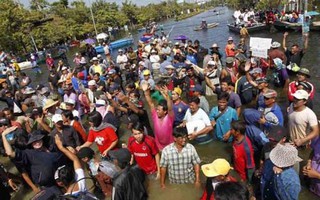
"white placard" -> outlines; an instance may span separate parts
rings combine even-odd
[[[263,58],[267,58],[268,56],[268,49],[264,49],[252,48],[252,56]]]
[[[270,49],[272,40],[271,38],[266,38],[254,37],[250,37],[250,42],[249,44],[251,48],[260,49]]]

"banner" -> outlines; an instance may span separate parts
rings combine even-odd
[[[272,40],[271,38],[266,38],[254,37],[250,37],[250,40],[249,45],[251,48],[260,49],[270,49]]]
[[[265,58],[265,60],[268,56],[268,49],[264,49],[252,48],[252,56],[263,58]]]

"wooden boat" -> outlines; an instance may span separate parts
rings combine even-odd
[[[133,38],[131,37],[127,38],[126,38],[114,41],[110,43],[109,47],[112,51],[112,49],[116,49],[121,47],[133,44]]]
[[[207,24],[207,28],[201,28],[201,26],[198,26],[194,28],[194,31],[197,31],[210,29],[215,27],[219,25],[219,23],[209,23],[211,24]]]
[[[248,31],[250,33],[258,31],[267,30],[268,28],[268,26],[267,25],[263,23],[258,23],[260,24],[257,24],[253,26],[246,27],[246,28]],[[234,24],[228,24],[229,31],[237,33],[240,33],[241,27],[239,26],[234,26]]]
[[[292,23],[284,21],[275,21],[273,24],[274,28],[278,30],[279,31],[301,31],[302,29],[302,24],[300,23]]]

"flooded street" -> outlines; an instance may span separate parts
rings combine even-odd
[[[236,45],[239,41],[239,36],[233,33],[228,30],[227,24],[233,22],[232,16],[233,11],[226,8],[221,8],[223,14],[219,15],[212,15],[214,14],[212,10],[200,14],[191,18],[183,20],[178,22],[174,21],[168,21],[163,24],[165,33],[169,32],[173,26],[173,28],[169,39],[173,42],[174,37],[181,34],[186,36],[192,40],[198,39],[201,45],[208,49],[213,43],[217,43],[220,47],[220,51],[224,53],[224,48],[227,42],[227,37],[232,36],[235,40]],[[151,181],[148,188],[150,196],[150,200],[191,200],[200,199],[203,189],[197,189],[192,185],[171,185],[167,182],[166,189],[161,189],[160,186],[159,181]],[[302,67],[305,67],[309,69],[312,75],[310,82],[311,82],[315,85],[316,89],[314,105],[314,111],[319,118],[320,114],[320,104],[316,104],[319,99],[320,75],[320,68],[318,67],[320,62],[320,47],[319,43],[320,39],[320,32],[310,32],[309,47],[302,61]],[[227,144],[219,142],[213,142],[209,144],[200,146],[195,146],[198,152],[203,164],[211,162],[217,158],[225,158],[231,162],[232,149],[231,144]],[[273,32],[265,31],[251,34],[250,36],[271,38],[275,41],[282,43],[282,39],[283,33],[279,32]],[[193,31],[194,27],[200,25],[202,19],[205,19],[209,23],[216,22],[220,24],[217,27],[203,31]],[[40,76],[35,77],[35,76],[31,70],[25,71],[32,77],[34,86],[38,83],[46,83],[48,72],[44,66],[43,69],[44,73]],[[289,46],[294,43],[298,43],[302,47],[302,34],[297,32],[293,32],[288,36],[287,45]],[[303,186],[303,190],[300,195],[300,200],[311,200],[318,198],[312,194]],[[286,95],[280,90],[278,90],[279,97],[278,102],[281,106],[282,110],[285,111],[287,106]],[[216,105],[214,97],[208,98],[211,108]],[[133,36],[136,42],[137,42],[142,33],[134,33]],[[69,62],[72,63],[72,54],[76,51],[74,49],[69,52]],[[129,134],[125,134],[121,139],[121,142],[126,142]],[[308,151],[304,151],[301,156],[305,159],[308,157]],[[202,185],[204,186],[205,182],[204,176],[201,172]],[[231,173],[236,177],[237,177],[234,172]],[[117,52],[114,50],[113,54]]]

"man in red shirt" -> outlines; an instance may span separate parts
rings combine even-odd
[[[255,168],[255,164],[253,156],[253,150],[252,145],[249,139],[245,134],[246,126],[244,122],[238,121],[233,121],[231,124],[231,134],[232,134],[234,138],[233,145],[234,168],[236,172],[240,175],[241,180],[251,182],[251,178],[254,172]]]
[[[160,159],[159,151],[153,138],[150,136],[144,134],[144,126],[139,122],[137,122],[137,123],[133,125],[132,132],[132,136],[129,138],[128,143],[128,148],[132,155],[131,162],[132,163],[134,159],[138,165],[147,175],[156,174],[156,179],[158,179],[160,175],[159,165]]]

